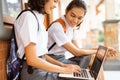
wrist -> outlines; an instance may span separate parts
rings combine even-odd
[[[65,67],[65,64],[63,63],[60,64],[61,67]]]
[[[65,73],[65,68],[64,67],[60,67],[59,73]]]

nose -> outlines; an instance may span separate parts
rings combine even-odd
[[[78,18],[74,18],[73,21],[76,25],[78,22]]]
[[[55,4],[53,7],[54,8],[56,8]]]
[[[57,2],[54,2],[53,5],[52,9],[53,7],[53,9],[56,8],[57,4]]]

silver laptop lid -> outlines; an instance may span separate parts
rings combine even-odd
[[[91,68],[90,71],[95,79],[96,80],[100,71],[100,69],[102,65],[104,62],[106,55],[107,51],[107,47],[102,46],[100,45],[98,49],[95,57]],[[99,55],[102,54],[104,55]]]

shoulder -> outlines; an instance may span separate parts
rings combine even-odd
[[[20,16],[16,19],[15,23],[20,24],[18,23],[23,24],[23,22],[28,23],[32,23],[36,22],[36,19],[33,13],[29,11],[24,11],[26,12],[22,12]]]
[[[61,18],[63,17],[61,17],[57,19],[50,24],[50,27],[57,26],[61,27],[65,24],[65,20],[63,19]]]
[[[22,13],[19,17],[19,18],[23,18],[34,19],[35,18],[33,13],[30,11],[26,11]]]
[[[63,30],[62,24],[58,22],[53,22],[49,27],[48,31],[49,30]]]

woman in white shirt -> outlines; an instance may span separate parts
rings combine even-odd
[[[92,57],[91,59],[91,55],[94,55],[96,53],[97,49],[98,48],[92,49],[84,49],[80,48],[77,42],[77,29],[80,27],[76,27],[82,22],[85,15],[87,11],[86,5],[84,1],[82,0],[72,0],[67,7],[65,13],[65,15],[60,18],[65,22],[66,28],[66,32],[64,32],[64,30],[62,26],[59,22],[56,22],[52,23],[48,30],[48,49],[52,46],[52,47],[50,51],[49,51],[47,56],[46,54],[46,57],[51,59],[50,61],[53,63],[55,63],[61,66],[65,66],[67,65],[63,63],[71,64],[70,63],[79,65],[80,67],[84,68],[88,68],[90,66],[93,59]],[[65,59],[65,54],[67,51],[74,55],[75,56],[69,59]],[[116,55],[116,51],[112,48],[109,48],[109,53],[111,53],[111,55]],[[104,80],[104,76],[101,77],[103,78],[98,80]],[[58,62],[56,61],[54,61],[54,59],[58,60]],[[53,47],[52,45],[55,43],[56,43]],[[103,74],[104,73],[100,74],[103,75]],[[62,62],[59,62],[60,61]]]
[[[76,72],[80,73],[81,70],[79,66],[75,65],[70,65],[66,67],[57,66],[57,65],[49,63],[50,62],[45,61],[44,54],[46,54],[48,52],[47,47],[48,35],[45,28],[44,23],[44,15],[45,13],[50,14],[53,8],[55,8],[55,3],[59,0],[28,0],[28,7],[33,11],[37,18],[39,22],[39,26],[38,27],[38,23],[34,15],[29,11],[23,12],[14,23],[15,27],[15,34],[17,39],[18,49],[18,53],[20,58],[22,58],[25,53],[25,60],[23,66],[23,68],[21,74],[21,80],[45,80],[47,72],[45,72],[43,73],[42,71],[54,72],[59,73],[71,73]],[[56,80],[58,79],[53,79],[53,77],[51,76],[49,76],[49,80]],[[29,70],[28,66],[32,66],[31,67]],[[29,72],[30,70],[30,74]]]

